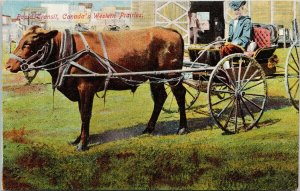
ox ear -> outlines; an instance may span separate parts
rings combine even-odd
[[[37,37],[33,39],[35,40],[33,41],[42,40],[49,40],[53,38],[57,35],[58,31],[56,30],[49,31],[43,30],[44,31],[40,31],[37,33]]]

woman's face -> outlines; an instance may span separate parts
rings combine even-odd
[[[234,10],[234,13],[236,17],[237,18],[241,16],[242,16],[243,6],[242,7],[238,8],[240,9]]]

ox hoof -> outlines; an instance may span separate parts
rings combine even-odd
[[[74,141],[71,141],[67,143],[72,146],[77,146],[78,144],[78,143]]]
[[[177,134],[180,135],[186,134],[190,132],[189,131],[187,128],[180,128],[179,130],[178,128]]]
[[[80,151],[84,151],[88,150],[88,147],[86,145],[82,145],[81,142],[77,147],[77,149],[75,150]]]
[[[70,145],[75,146],[79,144],[80,142],[80,140],[81,136],[80,136],[73,141],[68,142],[69,144]]]
[[[146,128],[143,132],[143,134],[151,134],[154,130],[155,129]]]

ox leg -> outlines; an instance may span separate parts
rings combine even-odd
[[[186,117],[185,104],[185,98],[186,90],[182,84],[182,82],[178,83],[180,84],[172,83],[170,83],[172,91],[175,97],[179,108],[180,116],[180,123],[179,130],[178,128],[177,134],[183,134],[188,132],[187,121]]]
[[[81,139],[82,129],[82,125],[81,128],[81,132],[79,136],[72,142],[70,142],[71,145],[75,146],[79,144]],[[79,99],[78,104],[79,111],[81,114],[81,104]]]
[[[79,88],[80,100],[79,105],[80,103],[80,107],[81,121],[82,121],[80,138],[81,142],[77,147],[77,150],[80,151],[86,150],[88,149],[87,144],[88,146],[89,132],[90,121],[92,114],[92,108],[93,104],[94,94],[93,88],[87,85],[83,85],[85,86]]]
[[[151,92],[153,97],[154,103],[154,108],[150,119],[148,123],[147,128],[142,132],[145,133],[152,133],[154,129],[159,115],[162,109],[164,103],[167,97],[167,94],[165,90],[164,85],[163,83],[156,84],[152,83],[150,83]]]

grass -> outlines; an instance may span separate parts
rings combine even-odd
[[[47,74],[41,73],[31,86],[26,86],[22,74],[10,74],[4,71],[3,78],[4,143],[4,184],[6,189],[20,190],[31,189],[159,189],[233,190],[248,189],[255,190],[295,190],[298,186],[298,114],[288,101],[284,86],[284,80],[280,77],[268,80],[269,96],[266,109],[259,124],[259,128],[233,135],[226,135],[214,125],[207,108],[206,94],[201,93],[197,104],[203,106],[198,109],[193,109],[187,113],[191,133],[181,136],[175,135],[178,127],[179,114],[162,112],[156,129],[153,135],[140,135],[150,117],[153,106],[148,84],[143,85],[133,94],[129,91],[109,91],[105,105],[102,99],[95,99],[91,124],[91,148],[84,153],[76,152],[74,148],[66,143],[72,140],[80,133],[80,119],[77,104],[69,101],[61,94],[56,92],[53,106],[52,90],[50,83],[50,78]],[[283,48],[276,51],[281,61],[281,66],[285,60],[286,52]]]

